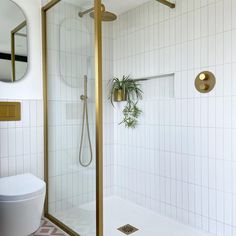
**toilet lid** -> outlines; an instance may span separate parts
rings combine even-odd
[[[19,175],[8,177],[0,178],[0,201],[12,201],[29,199],[39,195],[45,193],[45,182],[31,174],[21,174],[23,175]]]

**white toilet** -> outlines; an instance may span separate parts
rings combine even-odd
[[[22,175],[0,178],[0,236],[27,236],[33,233],[39,228],[42,215],[45,196],[46,188],[45,182],[39,179],[31,174],[22,174]]]

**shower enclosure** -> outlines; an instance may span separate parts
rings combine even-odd
[[[52,0],[42,10],[43,17],[44,71],[45,133],[45,178],[47,182],[47,195],[45,209],[45,215],[71,235],[86,235],[91,236],[102,235],[102,200],[103,196],[102,185],[102,98],[101,63],[101,23],[102,13],[96,9],[102,9],[100,0],[92,1],[69,1]],[[89,8],[93,14],[93,18],[87,17],[80,17],[79,13]]]
[[[236,48],[233,42],[236,41],[236,0],[211,0],[207,1],[191,0],[118,0],[104,0],[101,4],[100,0],[53,0],[43,10],[44,39],[45,117],[45,169],[47,188],[46,216],[71,235],[92,236],[121,236],[125,234],[147,236],[179,235],[184,236],[236,236],[236,230],[236,133]],[[143,93],[143,99],[139,101],[138,106],[142,111],[136,129],[130,129],[119,123],[124,117],[124,102],[114,102],[114,108],[108,99],[109,91],[108,81],[114,77],[121,78],[128,75],[139,83]]]

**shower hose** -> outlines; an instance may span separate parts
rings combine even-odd
[[[88,116],[88,104],[87,99],[88,101],[87,92],[87,77],[85,74],[84,79],[84,95],[80,95],[82,96],[80,97],[83,102],[83,116],[82,129],[80,145],[79,154],[79,162],[82,167],[87,167],[92,163],[93,157],[91,140],[89,127]],[[85,127],[86,125],[86,129],[88,136],[89,148],[90,154],[89,161],[86,163],[84,163],[82,159],[83,159],[82,156],[83,143],[84,137]]]

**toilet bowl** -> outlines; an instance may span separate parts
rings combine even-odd
[[[24,174],[8,177],[0,178],[0,236],[27,236],[33,233],[39,228],[42,215],[45,196],[46,188],[45,182],[39,179],[31,174]]]

